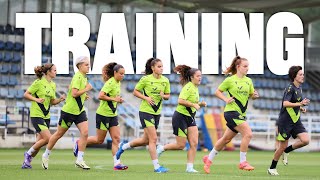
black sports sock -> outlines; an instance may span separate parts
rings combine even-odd
[[[286,153],[288,153],[294,150],[292,146],[293,145],[288,146],[284,151]]]
[[[272,160],[272,165],[271,163],[270,169],[276,169],[276,168],[278,161]]]

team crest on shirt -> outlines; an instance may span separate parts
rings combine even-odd
[[[248,85],[249,85],[249,82],[246,81],[245,83]]]
[[[155,124],[155,121],[153,117],[151,120],[150,118],[151,123]]]
[[[243,119],[245,118],[241,115],[239,115],[238,117],[239,119]]]
[[[285,138],[287,137],[287,134],[286,133],[282,133],[282,137]]]
[[[161,82],[161,84],[164,88],[165,85],[165,82]]]

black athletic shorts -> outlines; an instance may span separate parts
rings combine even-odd
[[[173,115],[172,120],[173,134],[180,137],[187,137],[188,132],[187,131],[188,127],[196,126],[196,121],[195,123],[194,117],[188,116],[187,116],[176,111],[175,111]]]
[[[241,124],[246,121],[246,117],[241,115],[239,112],[235,111],[227,111],[229,112],[224,112],[224,116],[226,120],[227,124],[226,124],[228,128],[232,130],[233,132],[238,133],[238,131],[234,129],[237,126]]]
[[[155,115],[144,112],[139,111],[139,115],[141,124],[143,128],[154,126],[155,126],[156,130],[158,128],[160,117],[160,115]]]
[[[87,112],[83,111],[78,115],[75,115],[61,111],[61,113],[59,121],[59,125],[63,128],[67,129],[71,127],[72,123],[75,123],[76,125],[80,123],[88,120],[87,117],[86,113]]]
[[[103,116],[99,114],[96,113],[96,128],[98,129],[107,131],[108,130],[112,127],[114,126],[118,126],[119,125],[118,121],[118,117],[117,116],[111,117]]]
[[[37,133],[39,133],[44,130],[48,130],[50,126],[50,119],[45,119],[38,117],[31,117],[31,121]]]
[[[302,133],[307,132],[300,119],[295,123],[291,122],[279,121],[278,124],[278,131],[277,140],[282,141],[288,140],[291,136],[295,139],[296,138],[298,134]]]

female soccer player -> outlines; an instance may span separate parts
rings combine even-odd
[[[139,81],[134,90],[133,94],[139,98],[143,100],[140,106],[139,115],[142,127],[144,128],[144,132],[143,136],[125,144],[121,143],[119,149],[116,154],[116,158],[119,159],[121,155],[126,149],[141,146],[149,145],[149,151],[154,167],[154,172],[161,173],[167,172],[169,170],[164,167],[159,165],[156,151],[157,135],[156,130],[158,127],[160,117],[160,113],[162,108],[162,100],[168,100],[170,96],[170,85],[169,81],[166,77],[162,76],[163,69],[163,65],[160,59],[150,58],[146,63],[145,75]]]
[[[236,56],[233,60],[230,66],[226,69],[225,74],[233,74],[226,78],[219,86],[215,93],[217,97],[226,102],[226,105],[224,111],[224,116],[227,123],[227,127],[224,133],[223,137],[218,140],[209,155],[203,157],[204,166],[204,170],[206,173],[210,173],[210,168],[212,161],[215,157],[224,147],[228,143],[240,132],[242,138],[240,148],[240,160],[239,169],[249,171],[254,170],[254,167],[249,164],[246,159],[246,155],[248,150],[248,146],[250,141],[252,137],[252,133],[251,129],[249,125],[246,121],[246,114],[249,98],[255,99],[259,97],[258,93],[254,89],[254,87],[251,79],[246,76],[248,71],[249,63],[247,59]],[[228,97],[223,94],[226,90]]]
[[[32,158],[36,156],[41,147],[47,144],[51,136],[49,129],[50,125],[50,105],[55,105],[61,102],[65,99],[64,95],[57,99],[55,94],[56,92],[56,84],[52,81],[56,76],[56,65],[49,63],[42,66],[35,67],[34,71],[37,77],[37,78],[28,89],[24,94],[24,97],[29,100],[33,102],[31,104],[30,113],[31,121],[37,133],[38,133],[36,142],[28,151],[24,153],[24,161],[22,165],[22,169],[27,169],[32,168],[31,164]]]
[[[176,135],[176,143],[167,144],[164,146],[158,144],[157,150],[158,158],[164,151],[171,150],[182,150],[185,146],[188,139],[189,145],[190,143],[190,148],[187,154],[187,165],[186,172],[193,173],[199,172],[192,167],[194,162],[198,141],[198,129],[196,124],[195,119],[196,110],[198,110],[202,107],[206,106],[206,101],[199,102],[199,96],[198,87],[201,82],[201,71],[195,68],[191,68],[185,65],[179,65],[173,70],[180,73],[180,82],[183,86],[182,90],[179,95],[178,104],[177,108],[173,115],[172,120],[173,134]]]
[[[309,144],[309,137],[307,132],[300,120],[300,112],[306,113],[306,109],[302,107],[309,104],[310,100],[306,98],[303,98],[301,85],[304,81],[304,74],[301,66],[292,66],[289,70],[289,76],[291,83],[287,87],[284,92],[282,103],[282,107],[280,111],[278,122],[278,132],[277,139],[280,144],[275,153],[270,167],[268,170],[268,174],[273,175],[279,175],[276,169],[277,164],[280,157],[283,153],[283,162],[286,166],[288,163],[287,156],[288,158],[288,153],[294,150],[305,146]],[[288,141],[291,135],[294,139],[298,137],[299,140],[292,145],[288,146]]]
[[[121,86],[121,82],[124,78],[125,70],[123,66],[119,64],[113,62],[108,64],[103,67],[102,71],[102,75],[105,83],[99,94],[100,104],[96,112],[96,136],[90,136],[87,141],[87,145],[94,144],[102,144],[104,141],[108,131],[109,131],[112,141],[112,153],[114,161],[114,170],[125,170],[129,167],[120,163],[120,160],[116,159],[115,155],[118,149],[120,141],[120,131],[117,114],[117,104],[124,102],[120,95]],[[74,155],[77,156],[78,152],[78,140],[75,145],[74,151]]]
[[[87,116],[84,107],[84,102],[88,97],[86,92],[91,91],[92,87],[87,81],[86,74],[89,72],[90,66],[88,57],[80,56],[82,57],[77,58],[75,64],[79,71],[75,73],[70,84],[67,96],[66,102],[62,108],[58,126],[57,130],[51,137],[47,146],[46,150],[42,156],[42,166],[44,169],[48,169],[48,165],[49,157],[51,151],[56,143],[65,133],[70,127],[74,123],[75,123],[80,132],[80,139],[78,143],[79,147],[79,150],[75,166],[87,170],[91,168],[86,165],[83,159],[84,151],[86,147],[88,135],[88,127]]]

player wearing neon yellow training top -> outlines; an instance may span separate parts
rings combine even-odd
[[[285,90],[283,96],[282,105],[279,116],[278,123],[278,134],[276,138],[279,142],[279,146],[275,152],[271,165],[267,172],[271,175],[279,175],[276,168],[279,159],[282,154],[283,156],[282,162],[283,160],[284,165],[288,165],[288,153],[294,150],[305,146],[309,144],[310,139],[308,134],[300,119],[300,112],[306,113],[306,109],[302,107],[309,104],[310,100],[306,98],[303,98],[302,89],[301,85],[304,81],[304,74],[301,66],[292,66],[289,70],[289,77],[291,82]],[[299,140],[292,145],[288,146],[288,141],[291,135],[294,139],[298,137]]]
[[[78,155],[74,166],[87,170],[91,168],[86,165],[83,159],[84,151],[86,147],[88,135],[88,126],[87,117],[86,113],[84,109],[84,102],[88,97],[87,92],[91,90],[92,86],[88,83],[86,75],[89,71],[90,67],[89,58],[82,56],[77,58],[75,64],[79,71],[74,75],[70,84],[67,96],[66,102],[62,109],[57,130],[51,137],[48,144],[45,152],[42,157],[42,166],[44,169],[48,169],[48,163],[50,154],[52,149],[56,143],[65,133],[70,127],[74,123],[75,123],[80,132],[80,139],[78,143],[79,147]]]
[[[56,68],[54,64],[47,63],[42,66],[38,66],[34,68],[35,73],[38,78],[32,84],[25,93],[24,97],[29,100],[33,102],[31,104],[30,113],[31,121],[37,133],[37,138],[36,142],[24,155],[24,161],[22,165],[22,169],[28,169],[32,168],[31,164],[32,158],[36,156],[41,147],[48,143],[51,134],[49,130],[50,124],[50,106],[55,105],[59,103],[65,99],[64,95],[57,99],[56,98],[56,84],[51,80],[56,77]]]
[[[250,127],[246,121],[246,116],[245,118],[249,98],[255,99],[259,97],[258,92],[254,90],[253,84],[250,78],[246,77],[248,71],[249,63],[247,59],[238,56],[233,59],[231,64],[224,73],[227,74],[232,74],[232,76],[226,78],[220,85],[216,91],[215,94],[217,97],[226,102],[226,106],[224,112],[224,116],[227,122],[227,128],[222,138],[217,141],[209,155],[203,157],[204,166],[204,170],[206,173],[210,173],[210,168],[213,159],[224,147],[228,143],[239,133],[243,136],[242,137],[240,148],[240,162],[238,166],[239,169],[249,171],[254,170],[254,167],[249,164],[246,159],[246,155],[248,150],[249,143],[252,136],[252,132]],[[222,92],[227,92],[228,96],[226,97]]]
[[[142,137],[134,140],[125,144],[121,143],[119,149],[116,154],[117,159],[119,159],[122,153],[128,148],[149,145],[149,151],[154,167],[154,172],[163,173],[169,171],[164,167],[159,165],[157,156],[156,151],[157,135],[156,130],[158,126],[159,122],[162,105],[162,100],[168,100],[170,96],[170,86],[169,81],[166,77],[162,76],[163,69],[163,65],[160,59],[151,58],[147,61],[146,65],[145,76],[142,77],[136,86],[133,93],[138,98],[142,99],[142,102],[140,106],[139,115],[141,124],[144,129],[144,133]]]
[[[94,144],[102,144],[104,141],[108,131],[109,131],[112,141],[112,152],[114,163],[114,170],[125,170],[129,167],[120,163],[120,159],[118,160],[115,155],[118,149],[120,141],[120,131],[117,114],[117,109],[118,103],[124,102],[120,95],[120,90],[121,82],[124,78],[125,70],[123,66],[119,64],[113,62],[106,65],[102,68],[102,76],[105,82],[104,85],[99,93],[100,104],[96,112],[96,136],[92,136],[88,137],[87,145]],[[75,145],[74,151],[74,155],[77,156],[78,152],[78,140]]]
[[[171,150],[182,150],[185,148],[187,140],[188,140],[190,147],[187,154],[187,163],[186,172],[191,173],[197,173],[198,171],[193,168],[193,165],[196,153],[198,142],[198,130],[195,119],[196,110],[198,110],[202,107],[206,106],[206,101],[199,102],[199,96],[198,87],[201,82],[201,71],[195,68],[191,68],[185,65],[180,65],[175,68],[175,72],[180,72],[180,82],[183,86],[179,96],[178,103],[176,110],[173,115],[172,120],[173,134],[176,135],[176,143],[167,144],[164,146],[158,144],[157,150],[158,158],[164,151]]]

